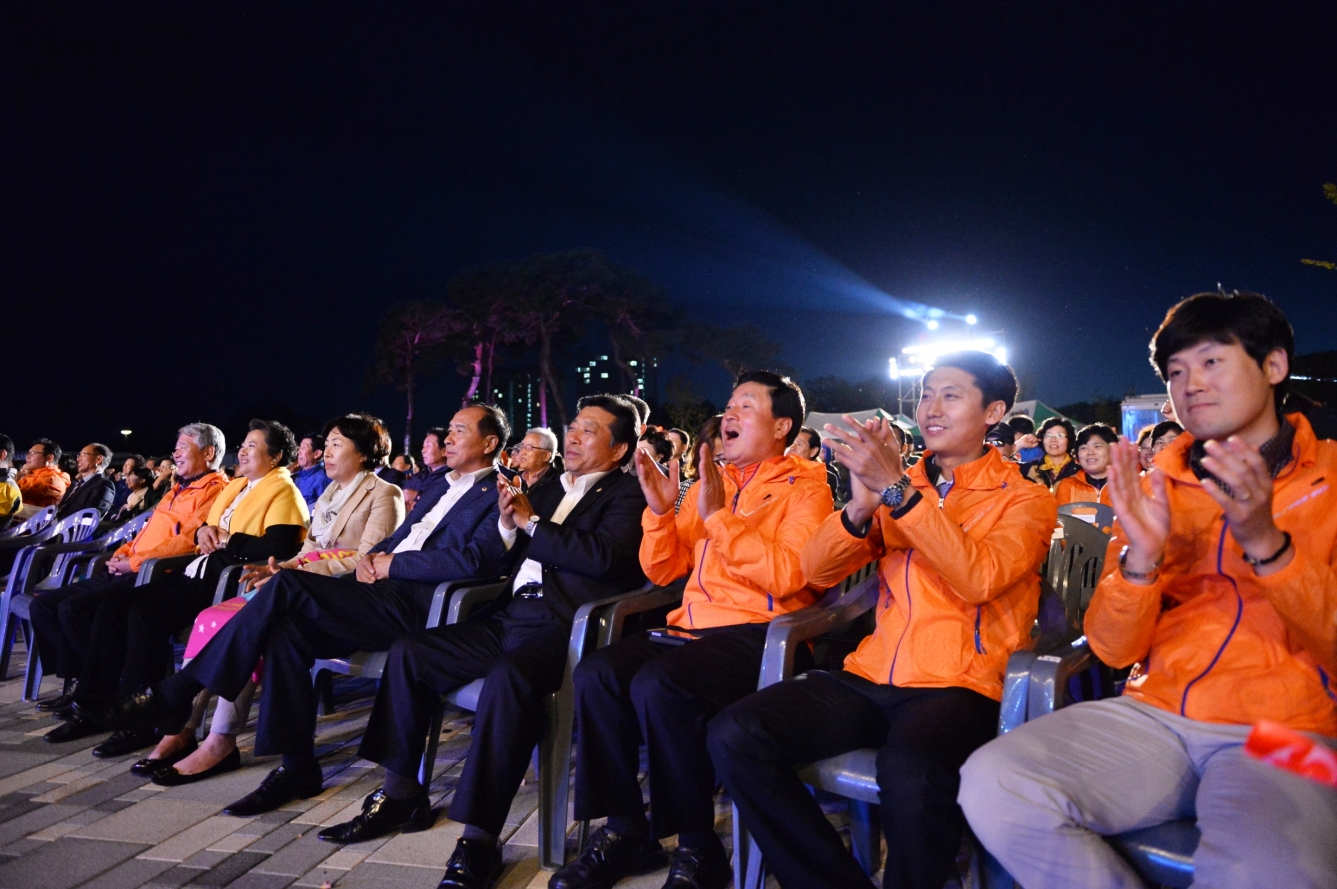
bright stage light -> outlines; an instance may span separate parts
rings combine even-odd
[[[940,326],[938,321],[935,319],[931,319],[926,322],[927,329],[932,330],[937,330]]]
[[[978,323],[978,319],[976,315],[972,314],[968,314],[965,318],[966,323],[969,325],[974,325]]]

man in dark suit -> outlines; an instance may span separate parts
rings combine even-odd
[[[501,609],[466,622],[402,637],[392,647],[359,756],[385,765],[385,785],[366,799],[362,815],[320,833],[322,839],[344,843],[371,839],[403,825],[427,826],[433,818],[426,790],[416,778],[429,724],[440,707],[440,695],[479,678],[486,678],[473,729],[473,742],[450,807],[450,817],[466,826],[440,886],[479,889],[489,886],[501,868],[497,839],[545,723],[544,696],[556,691],[562,682],[572,619],[582,604],[632,589],[646,582],[638,558],[645,498],[635,477],[618,471],[633,455],[640,425],[635,407],[618,396],[601,395],[584,398],[566,436],[566,471],[557,483],[536,486],[530,499],[508,484],[500,490],[500,532],[510,547],[515,568],[511,598]]]
[[[424,627],[436,585],[445,581],[501,575],[509,558],[498,527],[495,461],[509,434],[509,423],[500,408],[473,404],[453,416],[445,448],[451,471],[449,481],[422,498],[396,532],[375,546],[357,566],[356,578],[324,576],[302,571],[281,571],[256,594],[181,673],[119,701],[114,716],[122,728],[150,726],[172,734],[181,731],[194,696],[206,686],[230,701],[241,692],[262,655],[265,662],[265,692],[262,698],[254,753],[259,756],[283,754],[283,760],[252,793],[228,806],[225,813],[245,817],[273,810],[291,800],[317,795],[323,787],[322,773],[314,754],[315,700],[309,671],[316,659],[346,656],[360,650],[386,649],[401,636]]]
[[[91,508],[98,510],[100,518],[105,517],[115,496],[115,483],[104,474],[110,463],[113,454],[110,448],[100,443],[92,443],[81,449],[76,460],[77,476],[64,495],[57,509],[56,519],[64,518],[80,510]]]

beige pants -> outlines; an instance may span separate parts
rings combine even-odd
[[[219,697],[210,725],[210,733],[237,735],[242,732],[248,720],[250,709],[256,689],[255,681],[248,681],[235,700],[230,702]],[[212,692],[206,687],[196,697],[193,711],[184,729],[198,729],[203,721]],[[183,667],[190,662],[194,658],[183,661]]]
[[[1325,887],[1337,887],[1337,791],[1246,756],[1242,746],[1250,727],[1197,722],[1127,698],[1073,705],[1024,725],[977,750],[964,765],[958,799],[976,836],[1025,889],[1088,887],[1141,889],[1144,885],[1135,872],[1101,837],[1181,818],[1196,817],[1202,838],[1194,858],[1196,887]]]

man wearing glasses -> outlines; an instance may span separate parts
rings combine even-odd
[[[101,517],[105,517],[115,497],[115,483],[104,474],[112,457],[111,448],[99,443],[92,443],[82,448],[77,457],[77,477],[60,502],[57,512],[57,518],[63,518],[83,509],[96,509]]]
[[[19,514],[19,518],[27,518],[45,507],[58,505],[71,483],[70,476],[60,469],[58,465],[62,451],[59,445],[49,439],[35,440],[27,452],[23,470],[17,481],[22,494],[24,505]]]
[[[522,491],[527,493],[537,486],[556,478],[556,474],[551,471],[556,458],[557,440],[556,436],[550,429],[539,427],[528,430],[522,440],[514,449],[512,468],[519,471],[518,478]]]

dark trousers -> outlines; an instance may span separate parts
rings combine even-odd
[[[39,654],[44,674],[76,679],[81,675],[85,654],[88,650],[93,621],[100,599],[125,595],[136,583],[136,574],[113,575],[103,569],[91,578],[58,589],[42,592],[35,596],[30,606],[30,617],[39,645]]]
[[[644,809],[638,779],[640,742],[645,742],[648,753],[652,832],[658,839],[681,833],[713,831],[716,778],[705,744],[708,721],[726,706],[756,691],[768,625],[747,624],[705,630],[703,638],[675,647],[658,643],[642,632],[587,656],[575,670],[575,705],[578,730],[574,817],[583,820],[607,816],[642,818]]]
[[[964,816],[956,802],[960,767],[972,752],[995,736],[1000,704],[974,691],[962,688],[902,688],[876,684],[843,671],[834,673],[816,672],[769,687],[725,710],[709,726],[709,750],[719,774],[780,884],[788,889],[870,887],[870,883],[793,769],[797,766],[864,747],[878,747],[879,813],[889,849],[882,886],[940,889],[948,877],[965,828]]]
[[[441,710],[441,695],[480,678],[485,679],[474,723],[471,746],[449,812],[451,819],[498,835],[546,724],[545,696],[559,690],[563,677],[571,624],[555,616],[543,600],[515,599],[495,614],[403,637],[392,644],[367,730],[359,748],[359,757],[384,765],[388,771],[406,777],[416,775],[432,719]]]
[[[228,700],[236,699],[263,656],[265,663],[265,693],[261,696],[255,755],[306,754],[313,752],[316,702],[310,672],[315,659],[345,657],[357,651],[388,649],[398,637],[424,626],[434,588],[432,584],[390,579],[365,585],[351,578],[329,577],[296,570],[284,570],[270,581],[217,633],[184,670],[162,684],[161,691],[168,700],[186,701],[204,686]]]

